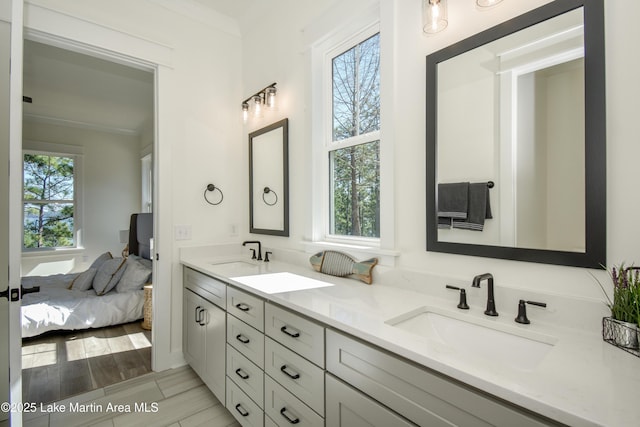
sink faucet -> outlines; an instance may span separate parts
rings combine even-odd
[[[472,287],[480,288],[480,282],[486,279],[488,284],[488,289],[487,306],[484,314],[490,316],[498,316],[498,313],[495,308],[494,291],[494,281],[493,276],[489,273],[485,273],[474,277],[472,283]]]
[[[262,260],[261,243],[260,241],[245,241],[241,244],[244,246],[246,246],[246,244],[257,244],[258,246],[258,255],[257,260]],[[255,257],[255,251],[254,253],[254,259]]]

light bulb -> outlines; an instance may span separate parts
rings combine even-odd
[[[423,0],[423,30],[425,33],[432,34],[443,30],[448,26],[447,13],[447,0]]]

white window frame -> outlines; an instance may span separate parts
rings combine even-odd
[[[24,206],[27,201],[24,198],[24,163],[22,165],[22,217],[21,245],[23,254],[41,254],[45,252],[55,251],[57,252],[81,250],[84,249],[82,241],[83,217],[82,194],[83,190],[82,181],[83,162],[82,147],[63,145],[35,142],[29,143],[33,148],[22,150],[22,161],[24,162],[24,155],[29,154],[73,158],[74,160],[74,196],[73,200],[74,208],[74,246],[62,247],[24,248]]]
[[[379,255],[381,264],[394,265],[398,253],[395,249],[395,239],[394,174],[393,125],[385,121],[386,111],[392,114],[392,110],[385,108],[385,104],[393,105],[393,65],[384,59],[393,57],[393,31],[384,31],[384,25],[380,21],[380,9],[375,7],[321,38],[311,46],[311,89],[312,175],[312,215],[310,241],[304,242],[307,252],[330,248],[344,250],[356,256]],[[343,147],[377,139],[380,143],[380,238],[370,238],[355,236],[336,236],[330,234],[330,208],[329,151]],[[365,137],[358,136],[345,141],[332,142],[332,61],[334,57],[346,51],[372,36],[380,32],[380,106],[381,112],[380,129],[374,139],[371,132]]]

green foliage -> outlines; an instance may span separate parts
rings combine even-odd
[[[74,245],[74,162],[72,158],[66,157],[31,154],[25,154],[23,166],[24,176],[23,189],[24,205],[23,242],[24,248],[39,248],[70,247]]]
[[[613,299],[609,305],[611,312],[612,318],[621,321],[632,323],[637,323],[640,319],[640,267],[626,267],[622,264],[618,267],[613,267],[610,274],[614,285],[614,292]]]

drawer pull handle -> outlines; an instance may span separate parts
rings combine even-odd
[[[235,307],[242,311],[247,312],[250,310],[250,306],[244,303],[239,303],[235,305]]]
[[[245,380],[249,378],[249,375],[244,372],[241,368],[238,368],[235,372],[241,379]]]
[[[287,410],[284,406],[280,411],[280,413],[289,423],[294,424],[298,424],[300,421],[300,419],[296,417],[297,418],[292,418],[287,415]]]
[[[195,321],[196,323],[200,323],[199,315],[200,313],[201,306],[197,306],[195,309]]]
[[[242,416],[245,417],[249,415],[249,411],[248,413],[244,408],[243,409],[240,403],[235,406],[236,411]]]
[[[298,379],[300,378],[300,374],[294,372],[293,374],[289,371],[287,366],[286,365],[282,365],[280,369],[280,370],[288,376],[293,379]]]
[[[203,315],[204,314],[206,314],[206,310],[204,309],[200,309],[199,315],[198,318],[198,322],[200,326],[204,326],[206,325],[206,321]]]
[[[285,334],[293,338],[297,338],[300,337],[300,333],[299,332],[294,330],[294,332],[289,332],[288,328],[287,330],[287,325],[283,326],[282,326],[280,330]]]
[[[237,340],[244,344],[248,344],[250,341],[250,339],[246,337],[241,334],[238,334],[236,337]]]

